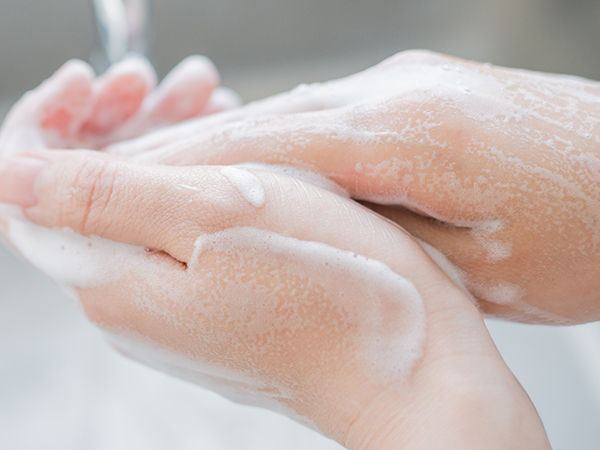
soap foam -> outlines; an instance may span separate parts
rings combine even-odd
[[[484,284],[478,283],[469,283],[470,290],[477,296],[487,301],[501,305],[517,304],[524,296],[524,291],[519,287],[511,283],[503,281],[496,281]]]
[[[333,193],[344,198],[350,198],[349,192],[329,179],[316,172],[287,165],[269,164],[263,163],[249,162],[236,165],[238,167],[245,167],[251,169],[279,174],[297,179]]]
[[[600,118],[596,114],[598,102],[597,83],[576,77],[553,75],[467,63],[457,63],[448,58],[428,52],[402,52],[367,71],[338,80],[301,86],[289,92],[247,105],[234,111],[182,125],[164,134],[160,133],[133,144],[154,148],[164,145],[156,154],[149,153],[142,157],[150,159],[195,147],[208,149],[201,156],[216,165],[224,155],[229,161],[242,161],[249,157],[242,146],[232,149],[226,142],[239,140],[258,145],[266,138],[269,143],[269,159],[279,164],[317,169],[297,156],[297,151],[316,142],[336,142],[349,148],[370,146],[374,149],[397,147],[397,152],[386,153],[382,159],[375,150],[356,163],[356,179],[366,179],[368,189],[348,187],[353,198],[428,212],[433,218],[457,226],[501,220],[507,223],[513,218],[527,218],[529,231],[549,234],[563,223],[564,215],[575,218],[582,233],[566,244],[571,254],[596,255],[600,249],[600,186],[598,182],[598,159],[590,149],[590,143],[599,139]],[[512,253],[512,242],[481,241],[487,251],[486,262],[505,261]],[[444,124],[461,129],[472,122],[474,131],[459,148]],[[471,161],[480,169],[476,177],[459,172],[460,160]],[[431,207],[427,199],[437,198],[442,193],[457,204]],[[296,114],[288,120],[286,115],[299,112],[312,114],[314,120],[299,120],[307,114]],[[340,175],[333,167],[325,176],[335,179]],[[419,146],[418,154],[406,156],[407,144],[409,150]],[[491,146],[489,133],[501,144]],[[448,155],[450,151],[458,152],[456,161]],[[328,115],[326,110],[336,109],[341,113]],[[534,148],[539,157],[523,149]],[[533,197],[536,202],[524,202]]]
[[[230,182],[249,203],[258,208],[263,207],[265,200],[265,192],[261,182],[256,175],[246,170],[234,167],[228,166],[220,169],[220,173]]]
[[[454,284],[458,287],[470,298],[473,303],[476,303],[476,301],[466,286],[466,274],[449,261],[447,257],[434,247],[426,242],[416,238],[415,239],[438,266],[448,277]]]
[[[144,248],[115,242],[94,236],[86,237],[80,235],[69,229],[52,229],[38,226],[27,221],[11,218],[8,220],[9,228],[8,237],[11,242],[32,265],[55,280],[58,284],[72,288],[87,288],[103,285],[112,281],[116,281],[126,276],[131,269],[131,257],[145,254]]]

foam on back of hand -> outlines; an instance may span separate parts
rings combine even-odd
[[[39,226],[23,220],[12,218],[8,220],[9,228],[8,237],[10,241],[33,266],[52,278],[62,286],[74,288],[86,288],[98,286],[117,280],[125,276],[132,266],[127,257],[133,255],[141,255],[145,252],[144,248],[116,242],[94,236],[85,237],[69,229],[52,229]]]
[[[118,323],[110,330],[112,342],[128,354],[160,370],[208,387],[236,401],[267,407],[284,412],[306,424],[305,417],[323,421],[322,415],[347,413],[348,404],[340,401],[345,389],[372,389],[380,392],[393,383],[404,383],[422,354],[426,329],[424,306],[420,295],[412,283],[378,261],[322,243],[301,240],[254,228],[240,227],[198,237],[186,272],[172,284],[167,280],[162,293],[151,293],[135,301],[140,316],[136,327],[128,323]],[[135,291],[135,275],[126,288]]]

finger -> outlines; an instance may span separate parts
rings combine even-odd
[[[398,260],[390,244],[402,236],[408,247],[422,254],[422,249],[393,224],[375,225],[379,217],[361,206],[315,186],[279,174],[228,167],[197,167],[181,168],[158,166],[147,167],[116,160],[105,155],[88,152],[37,152],[33,158],[44,162],[31,162],[32,157],[18,157],[2,162],[0,166],[0,180],[13,176],[10,182],[0,184],[0,201],[18,204],[23,207],[26,217],[38,224],[49,227],[66,227],[85,235],[96,235],[116,241],[162,250],[181,262],[190,263],[198,237],[233,227],[267,228],[277,233],[303,240],[323,242],[341,249],[369,256],[376,252],[379,259],[423,282],[431,279],[424,265],[420,274],[411,262]],[[345,225],[323,227],[321,223]]]
[[[475,263],[484,261],[488,258],[491,262],[501,255],[494,254],[492,246],[487,249],[477,243],[473,238],[473,229],[469,227],[450,226],[437,220],[421,215],[402,207],[381,205],[369,202],[362,202],[368,208],[398,224],[412,235],[422,241],[426,242],[443,253],[451,262],[464,262],[467,258]]]
[[[153,89],[156,83],[156,75],[152,67],[147,60],[137,57],[130,57],[111,68],[95,82],[94,91],[94,101],[90,117],[82,126],[81,135],[88,138],[99,135],[106,135],[122,125],[137,113],[149,92]]]
[[[127,146],[123,141],[139,136],[164,126],[184,121],[197,116],[207,114],[207,109],[216,110],[227,108],[235,99],[228,93],[222,94],[220,89],[215,89],[219,82],[218,72],[210,60],[201,56],[194,56],[185,59],[171,71],[154,92],[147,96],[137,114],[113,132],[102,146],[114,143],[103,150],[109,153],[111,148]]]
[[[291,91],[280,94],[233,109],[226,108],[224,113],[191,120],[183,124],[175,125],[126,142],[120,142],[109,147],[105,150],[110,153],[129,156],[150,151],[179,140],[192,137],[203,131],[211,130],[222,125],[246,119],[253,119],[266,116],[290,114],[311,111],[318,111],[338,107],[344,103],[344,95],[327,95],[326,90],[326,85],[314,84],[309,86],[303,85]],[[217,104],[224,103],[228,105],[237,104],[237,99],[228,93],[222,94],[217,90],[218,95],[215,99]],[[206,110],[211,111],[214,107],[209,102]]]
[[[119,161],[106,155],[87,152],[59,152],[44,151],[7,159],[0,163],[0,203],[16,204],[23,208],[27,218],[40,225],[51,227],[66,227],[85,235],[98,235],[112,240],[159,249],[169,248],[172,256],[187,263],[193,250],[194,234],[217,231],[226,221],[229,213],[236,215],[235,210],[243,207],[239,214],[255,210],[250,203],[240,201],[241,194],[216,168],[198,169],[186,168],[181,171],[167,167],[144,167]],[[179,204],[170,211],[166,208],[161,218],[156,208],[160,206],[157,199],[176,198]],[[133,229],[139,226],[143,215],[147,215],[145,220],[157,221],[153,226],[149,223],[143,227],[143,234],[134,233]],[[164,227],[176,226],[182,233],[178,242],[173,241],[177,233],[163,234]],[[183,209],[191,206],[194,211],[185,217],[175,217]],[[251,198],[256,205],[260,205],[260,190],[256,190]],[[127,212],[133,202],[137,204],[137,215],[132,215]],[[213,214],[198,214],[201,207],[211,210]],[[130,223],[124,224],[126,215],[130,217]]]
[[[88,116],[91,107],[93,72],[89,65],[79,60],[72,60],[63,65],[54,75],[43,83],[36,89],[26,94],[11,111],[5,121],[0,134],[0,152],[5,156],[16,153],[29,146],[50,146],[65,147],[65,143],[71,140],[79,128],[81,124]]]
[[[148,111],[150,121],[155,125],[161,125],[180,122],[200,115],[205,108],[211,95],[219,83],[219,75],[214,65],[208,58],[196,55],[186,58],[169,73],[158,88],[147,101],[145,107]]]
[[[236,92],[231,89],[223,87],[217,87],[212,93],[206,105],[200,114],[204,116],[221,112],[237,108],[242,104],[242,99]]]
[[[170,305],[173,317],[181,311],[168,302],[176,298],[181,298],[180,292],[190,293],[181,287],[186,286],[185,267],[164,253],[147,251],[143,248],[124,248],[117,243],[105,240],[80,237],[80,243],[70,237],[66,242],[66,251],[58,252],[54,251],[54,255],[68,256],[72,259],[64,266],[70,268],[76,265],[89,269],[72,272],[68,278],[56,280],[67,286],[75,288],[85,313],[90,320],[107,331],[123,329],[141,332],[147,336],[161,336],[160,323],[164,327]],[[164,315],[156,314],[159,310],[164,310]]]
[[[27,218],[46,227],[68,228],[85,235],[95,235],[115,241],[164,251],[190,268],[194,266],[194,255],[202,251],[203,242],[198,237],[232,228],[267,229],[275,233],[303,241],[320,242],[344,251],[351,252],[381,261],[398,274],[409,277],[421,294],[435,297],[427,306],[429,313],[447,318],[455,308],[469,315],[477,313],[474,309],[465,311],[464,295],[456,290],[444,275],[427,257],[420,246],[392,223],[380,221],[379,217],[364,207],[310,184],[277,174],[265,172],[252,172],[239,168],[203,167],[181,168],[153,166],[147,167],[116,160],[97,153],[81,152],[46,152],[35,153],[36,159],[43,159],[49,163],[41,168],[22,157],[13,158],[0,164],[0,181],[10,173],[29,180],[29,187],[25,181],[13,180],[0,188],[0,202],[20,204]],[[402,253],[422,257],[399,258]],[[17,192],[10,192],[16,186],[21,186]],[[438,293],[441,286],[445,295]]]

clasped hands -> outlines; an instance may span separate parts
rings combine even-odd
[[[20,206],[23,217],[3,215],[0,226],[7,241],[43,270],[53,273],[22,238],[49,229],[75,249],[65,257],[76,259],[90,249],[79,265],[92,265],[86,276],[55,277],[75,290],[87,315],[121,351],[143,362],[218,391],[234,399],[280,410],[352,448],[546,448],[548,440],[533,406],[496,351],[482,321],[481,312],[527,322],[572,323],[597,320],[600,314],[600,225],[600,86],[593,81],[493,67],[427,52],[403,52],[364,72],[336,81],[299,87],[290,92],[239,107],[236,95],[219,86],[215,68],[204,58],[189,58],[156,87],[153,71],[141,60],[128,60],[97,79],[85,64],[72,61],[15,106],[4,123],[0,143],[0,202]]]

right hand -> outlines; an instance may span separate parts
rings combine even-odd
[[[600,320],[600,83],[582,79],[495,67],[427,52],[403,52],[362,73],[331,82],[311,85],[225,113],[179,126],[129,142],[119,143],[107,150],[134,157],[134,161],[178,165],[231,164],[249,162],[290,165],[317,172],[344,187],[353,197],[407,229],[410,233],[440,250],[459,270],[459,276],[485,312],[525,322],[575,323]]]

